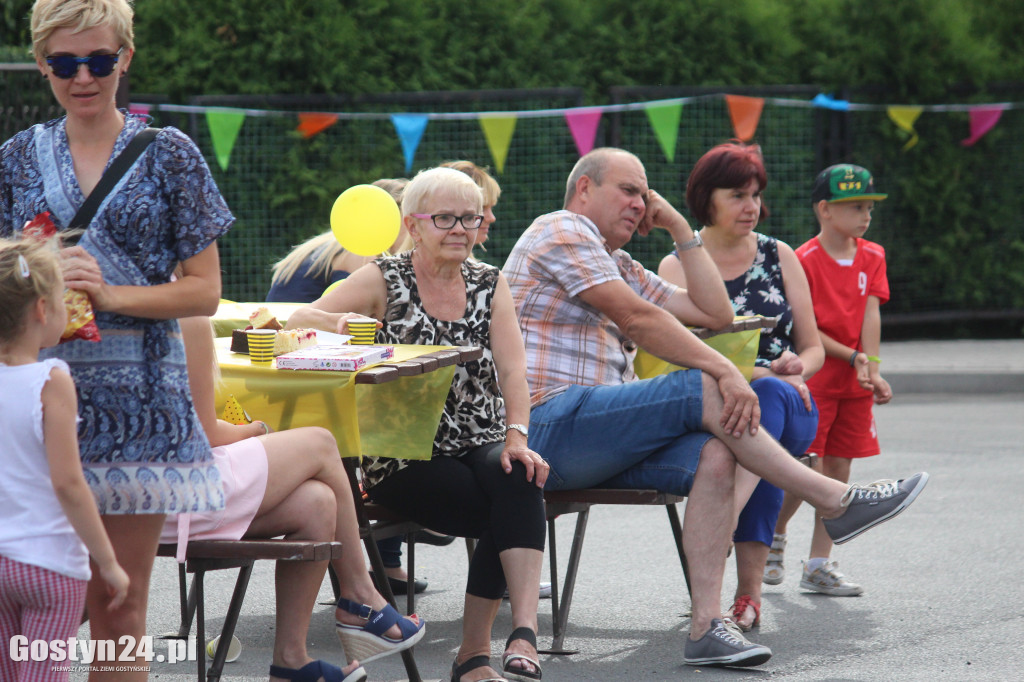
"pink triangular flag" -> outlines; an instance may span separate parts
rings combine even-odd
[[[579,109],[565,112],[565,118],[580,156],[584,156],[592,150],[603,111],[599,108],[592,109]]]
[[[996,125],[1000,118],[1004,108],[1000,106],[998,107],[979,107],[970,109],[969,113],[970,117],[970,136],[960,142],[962,146],[972,146]]]

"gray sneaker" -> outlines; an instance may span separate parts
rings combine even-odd
[[[712,619],[710,629],[699,639],[695,641],[687,637],[684,656],[685,663],[689,665],[724,666],[734,666],[743,667],[759,665],[768,661],[773,654],[768,647],[752,643],[745,638],[734,622]]]
[[[909,478],[896,481],[890,480],[880,480],[866,486],[851,485],[842,498],[840,504],[847,509],[842,515],[834,519],[824,519],[825,529],[835,544],[842,544],[854,538],[876,525],[894,517],[911,504],[925,486],[929,477],[927,473],[921,472]]]

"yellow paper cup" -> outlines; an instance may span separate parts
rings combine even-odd
[[[350,343],[361,345],[371,345],[375,342],[377,326],[377,322],[374,318],[361,317],[357,318],[350,318],[347,322],[348,331],[351,336]]]
[[[250,362],[255,365],[268,365],[272,363],[273,359],[273,352],[276,335],[276,331],[265,329],[246,330]]]
[[[229,663],[237,660],[240,656],[242,646],[240,641],[236,636],[232,635],[231,641],[229,645],[225,661]],[[208,642],[206,649],[208,656],[212,658],[215,654],[221,636],[218,636]]]

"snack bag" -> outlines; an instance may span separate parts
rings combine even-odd
[[[79,290],[65,289],[64,294],[64,299],[68,320],[67,325],[62,335],[61,342],[69,341],[76,338],[96,342],[100,340],[100,333],[95,321],[94,311],[88,294]],[[56,235],[56,228],[48,212],[44,212],[37,215],[30,221],[26,222],[23,228],[23,235],[28,238],[43,239],[48,239]]]

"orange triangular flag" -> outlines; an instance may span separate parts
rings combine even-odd
[[[324,113],[298,113],[299,125],[297,129],[304,138],[309,138],[325,130],[335,124],[339,117],[337,114]]]
[[[764,104],[765,99],[733,95],[725,95],[735,135],[739,139],[746,142],[754,138]]]

